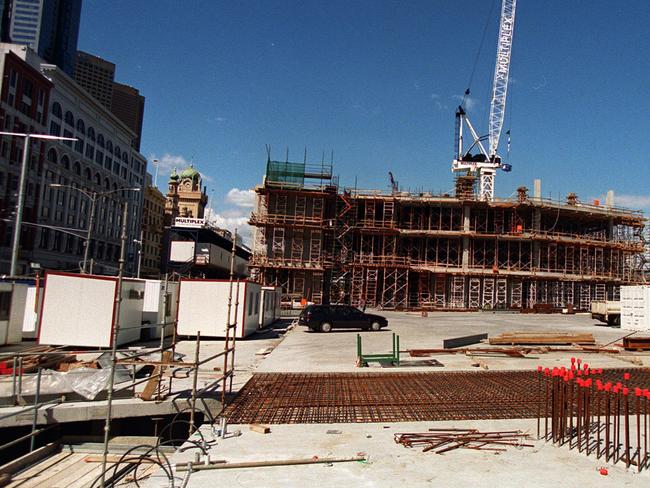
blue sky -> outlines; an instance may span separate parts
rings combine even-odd
[[[309,159],[319,163],[323,152],[334,151],[334,168],[344,186],[389,189],[388,170],[406,190],[449,191],[453,185],[450,163],[453,147],[454,109],[467,86],[492,0],[422,1],[345,0],[261,0],[257,1],[175,0],[84,0],[79,48],[117,63],[116,80],[137,87],[147,98],[141,151],[145,156],[163,159],[167,167],[191,160],[207,176],[216,211],[229,225],[244,220],[251,201],[246,190],[261,182],[265,167],[265,144],[271,144],[275,157],[282,159],[288,146],[291,158],[301,160],[306,146]],[[511,72],[511,87],[506,128],[512,129],[511,174],[497,174],[496,195],[509,197],[521,183],[531,188],[533,178],[541,178],[543,195],[558,198],[573,190],[584,202],[601,196],[610,188],[620,197],[617,203],[636,208],[650,208],[648,152],[645,145],[650,127],[650,37],[647,32],[650,2],[638,0],[615,2],[600,0],[519,0]],[[500,5],[497,0],[471,87],[470,116],[481,132],[486,132]]]

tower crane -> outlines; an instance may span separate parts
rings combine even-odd
[[[502,0],[497,52],[491,98],[488,128],[488,135],[479,136],[461,103],[456,112],[454,159],[452,163],[452,172],[467,172],[479,176],[480,183],[479,196],[482,200],[492,201],[494,197],[494,180],[497,168],[507,172],[512,169],[510,164],[502,163],[497,151],[504,121],[515,18],[516,0]],[[463,130],[466,126],[472,143],[465,150]],[[472,155],[471,150],[479,150],[476,154]],[[484,144],[487,139],[488,145],[487,151]],[[464,94],[469,96],[469,88]]]

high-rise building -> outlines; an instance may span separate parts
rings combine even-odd
[[[74,78],[76,82],[93,96],[97,101],[110,110],[112,106],[114,77],[115,71],[115,64],[92,54],[81,51],[77,51],[74,72]]]
[[[28,45],[46,61],[58,66],[69,75],[73,75],[80,22],[82,0],[2,0],[2,21],[0,25],[0,35],[2,42],[10,42],[16,44]]]
[[[98,101],[110,110],[128,127],[137,135],[133,141],[135,149],[139,151],[141,139],[144,111],[145,97],[141,95],[137,89],[125,84],[114,82],[115,72],[115,64],[89,53],[78,51],[76,57],[76,62],[74,74],[75,81],[87,91]]]
[[[141,95],[137,89],[127,85],[114,82],[113,87],[111,111],[137,135],[134,141],[134,148],[139,151],[140,147],[142,129],[144,113],[145,97]]]

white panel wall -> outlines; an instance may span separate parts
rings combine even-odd
[[[181,335],[196,335],[200,330],[201,336],[210,337],[225,337],[226,332],[228,301],[230,281],[190,280],[181,280],[179,295],[178,320],[177,332]],[[243,338],[257,330],[259,322],[259,295],[261,290],[258,284],[240,281],[238,294],[236,281],[232,285],[233,294],[230,318],[231,324],[235,319],[235,309],[237,309],[237,322],[236,337]]]
[[[175,262],[193,262],[194,258],[194,241],[171,241],[170,261]]]
[[[77,276],[49,273],[46,277],[38,340],[39,344],[58,345],[65,345],[85,347],[110,347],[115,294],[117,284],[115,279],[86,276]]]

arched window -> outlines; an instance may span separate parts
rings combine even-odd
[[[47,157],[48,162],[55,164],[57,164],[58,160],[58,157],[55,149],[53,148],[51,148],[48,150]]]
[[[77,132],[82,135],[85,135],[85,124],[83,120],[82,119],[78,119],[76,124]]]
[[[94,180],[95,184],[100,185],[101,185],[102,181],[101,182],[101,177],[99,173],[96,173],[94,177]]]
[[[114,154],[119,160],[121,157],[121,148],[119,146],[115,146]]]
[[[111,141],[109,140],[107,140],[106,143],[106,148],[109,153],[112,153],[113,151],[113,145]]]
[[[64,155],[61,159],[61,164],[66,168],[64,169],[70,170],[70,161],[67,155]],[[79,174],[78,171],[77,174]]]
[[[77,175],[81,175],[81,166],[78,160],[74,164],[74,173]],[[67,157],[66,155],[64,158]]]
[[[104,148],[105,147],[104,138],[103,134],[99,133],[97,137],[97,143],[100,147]]]
[[[85,179],[90,180],[92,179],[92,174],[89,168],[85,168],[84,171],[84,175]]]
[[[110,183],[108,178],[105,178],[104,181],[104,188],[108,190],[109,188],[110,190]]]
[[[51,112],[52,116],[56,117],[61,120],[62,114],[62,110],[61,106],[58,102],[54,102],[52,106]]]
[[[71,127],[74,127],[75,125],[74,121],[74,117],[72,113],[70,111],[66,111],[65,116],[65,123]]]
[[[128,155],[126,151],[122,153],[122,160],[128,167]]]
[[[95,132],[93,128],[94,127],[89,127],[87,132],[87,136],[89,140],[94,142],[95,140]]]

